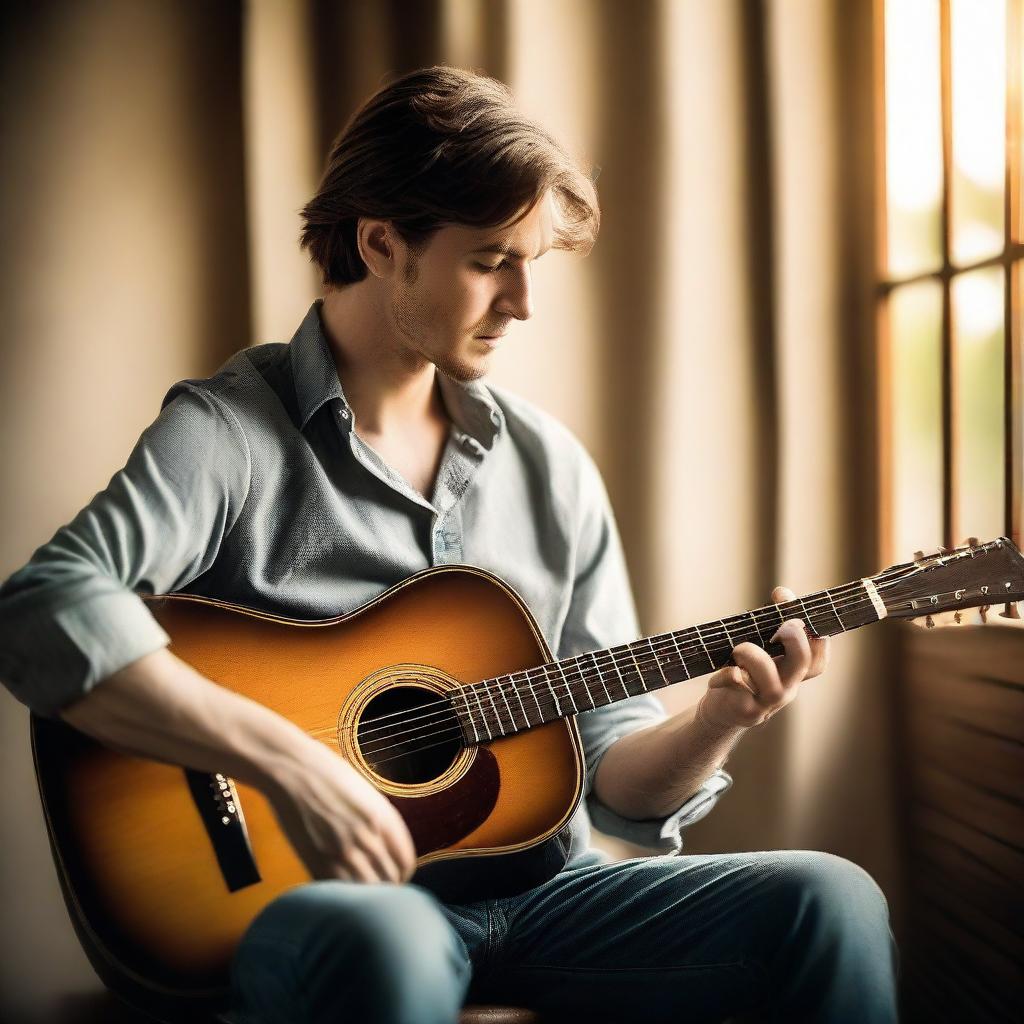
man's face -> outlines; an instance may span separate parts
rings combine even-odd
[[[511,227],[482,229],[458,225],[443,226],[434,233],[425,249],[416,258],[399,238],[396,246],[398,267],[391,286],[391,313],[401,344],[430,361],[450,377],[466,383],[487,373],[490,354],[503,341],[482,338],[505,334],[512,320],[524,320],[532,316],[531,261],[549,250],[553,239],[553,213],[549,194],[545,195],[520,221]]]

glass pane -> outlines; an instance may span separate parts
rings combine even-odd
[[[1005,528],[1004,451],[1004,271],[1001,266],[963,274],[953,279],[952,294],[955,382],[957,406],[956,436],[958,486],[955,543],[970,535],[986,540],[1002,534]]]
[[[1006,142],[1006,77],[1007,17],[1006,0],[951,0],[952,175],[951,188],[952,262],[962,265],[1000,253],[1004,246],[1004,206]]]
[[[888,275],[899,276],[936,268],[941,264],[941,231],[940,218],[942,171],[940,103],[940,57],[938,0],[887,0],[885,7],[885,78]]]
[[[916,549],[933,550],[943,543],[943,486],[941,309],[942,299],[941,284],[927,281],[896,288],[889,297],[889,326],[892,357],[893,440],[893,534],[896,560],[908,559]]]

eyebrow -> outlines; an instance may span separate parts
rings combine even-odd
[[[487,243],[482,247],[472,251],[472,253],[492,253],[504,256],[510,256],[519,259],[528,259],[527,255],[522,253],[505,243],[497,242]],[[535,259],[538,259],[551,249],[551,245],[549,248],[542,251]]]

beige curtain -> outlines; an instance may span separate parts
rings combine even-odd
[[[389,73],[442,61],[480,69],[509,82],[525,111],[546,123],[588,166],[597,165],[604,220],[598,246],[585,261],[554,252],[535,275],[536,313],[497,360],[492,377],[546,407],[579,434],[602,466],[618,514],[646,632],[675,628],[762,604],[777,582],[805,592],[877,571],[873,408],[871,5],[821,0],[506,0],[252,1],[242,5],[99,0],[40,4],[8,20],[2,45],[3,372],[0,376],[0,578],[15,570],[118,469],[172,381],[207,374],[242,345],[289,338],[316,291],[317,281],[297,247],[298,210],[315,187],[328,145],[355,106]],[[807,685],[794,707],[745,739],[730,761],[735,787],[687,839],[691,852],[809,846],[849,856],[872,872],[898,907],[884,628],[840,638],[829,673]],[[61,906],[35,793],[23,709],[0,691],[0,777],[5,825],[0,849],[0,1018],[39,1021],[98,988]],[[666,693],[672,711],[697,698],[700,683]]]

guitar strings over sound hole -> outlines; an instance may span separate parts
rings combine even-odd
[[[405,784],[422,784],[434,780],[451,767],[463,747],[461,728],[450,702],[441,695],[416,686],[394,685],[372,698],[362,712],[356,730],[356,740],[362,757],[379,776],[391,782]]]

